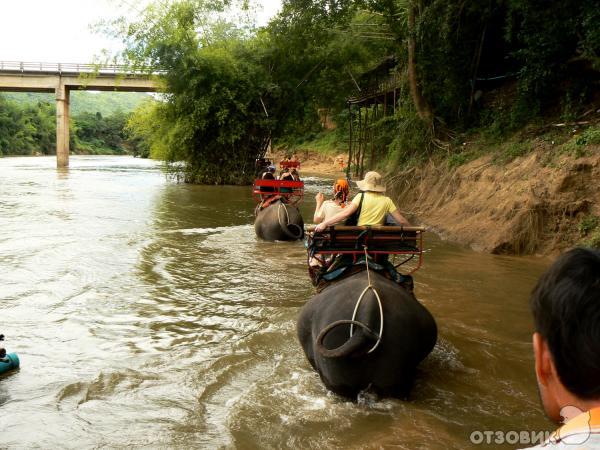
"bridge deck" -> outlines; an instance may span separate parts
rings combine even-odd
[[[162,71],[153,71],[148,68],[133,68],[123,65],[69,64],[57,63],[0,61],[0,91],[35,92],[53,92],[60,86],[70,89],[146,92],[154,92],[158,90],[156,77],[162,75]]]

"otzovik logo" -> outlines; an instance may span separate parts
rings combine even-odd
[[[507,431],[493,430],[476,430],[471,433],[470,438],[471,443],[477,445],[502,445],[506,444],[513,445],[538,445],[549,449],[558,444],[561,449],[565,446],[574,446],[572,450],[578,450],[582,444],[587,442],[591,434],[591,416],[589,412],[585,412],[574,406],[569,405],[564,407],[560,410],[563,426],[554,432],[523,430],[511,430]]]

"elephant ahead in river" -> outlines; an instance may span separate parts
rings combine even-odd
[[[283,203],[281,200],[277,200],[265,208],[261,209],[257,212],[254,225],[256,234],[259,238],[269,241],[279,240],[284,241],[303,239],[304,235],[304,223],[300,212],[297,207],[290,204]]]
[[[437,339],[437,327],[434,319],[427,309],[406,289],[376,272],[370,271],[372,289],[365,289],[369,284],[367,272],[361,271],[331,284],[309,300],[301,310],[297,323],[298,338],[310,363],[319,374],[326,387],[339,395],[355,398],[360,391],[371,387],[378,395],[406,398],[412,386],[417,365],[432,351]],[[375,291],[381,299],[378,303]]]

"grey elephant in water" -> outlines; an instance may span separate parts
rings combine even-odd
[[[254,225],[256,234],[259,238],[269,241],[274,241],[278,240],[285,241],[302,239],[304,236],[304,223],[300,212],[296,206],[282,202],[280,199],[263,209],[257,209],[257,212]]]
[[[365,289],[369,284],[367,272],[363,271],[331,284],[309,300],[301,310],[297,323],[298,338],[310,363],[319,374],[326,387],[339,395],[355,398],[360,391],[370,388],[379,395],[401,398],[407,397],[413,384],[417,365],[432,351],[437,339],[437,327],[433,317],[414,295],[396,283],[373,271],[369,273],[373,289]],[[381,299],[378,303],[375,291]]]

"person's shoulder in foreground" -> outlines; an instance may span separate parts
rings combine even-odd
[[[536,377],[543,407],[548,417],[555,422],[564,424],[553,433],[548,440],[533,449],[600,449],[600,250],[577,248],[564,254],[542,275],[533,291],[530,302],[535,328],[533,339]]]

